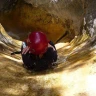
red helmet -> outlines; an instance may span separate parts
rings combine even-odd
[[[46,36],[43,32],[33,32],[29,35],[28,40],[29,38],[28,46],[30,47],[30,51],[34,54],[38,55],[44,53],[46,50],[48,46],[48,40]]]

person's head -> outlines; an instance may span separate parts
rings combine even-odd
[[[46,36],[43,32],[38,31],[36,32],[31,32],[33,33],[29,34],[28,39],[28,46],[30,47],[30,51],[34,54],[37,55],[45,53],[48,47],[48,40]]]

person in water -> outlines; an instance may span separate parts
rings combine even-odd
[[[22,58],[24,65],[23,63],[24,68],[28,69],[29,70],[42,71],[47,69],[53,66],[57,59],[57,51],[55,47],[53,42],[47,39],[46,34],[45,36],[44,32],[38,31],[36,32],[31,32],[28,36],[28,38],[22,43],[21,52]]]

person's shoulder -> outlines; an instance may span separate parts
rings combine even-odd
[[[52,42],[50,39],[49,44],[53,46],[54,46],[53,40]]]

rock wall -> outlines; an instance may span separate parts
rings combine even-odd
[[[59,40],[62,36],[64,36],[62,40],[60,41],[67,42],[71,41],[74,37],[76,35],[80,35],[84,32],[82,31],[85,27],[86,32],[90,35],[93,32],[90,32],[90,29],[93,28],[93,22],[95,18],[95,15],[93,14],[95,11],[95,5],[96,1],[94,0],[56,0],[35,0],[13,0],[16,3],[12,3],[12,0],[10,0],[10,2],[8,2],[8,5],[13,4],[14,6],[10,8],[8,6],[7,10],[3,4],[1,9],[5,9],[4,8],[6,9],[0,12],[0,21],[1,23],[4,27],[7,32],[10,33],[10,32],[15,34],[18,35],[20,40],[24,40],[29,33],[29,32],[33,31],[37,31],[40,30],[46,33],[48,38],[55,42]],[[85,19],[86,24],[84,24],[84,17]],[[17,38],[16,37],[10,34],[12,36],[15,38]],[[92,21],[92,23],[89,22]]]

